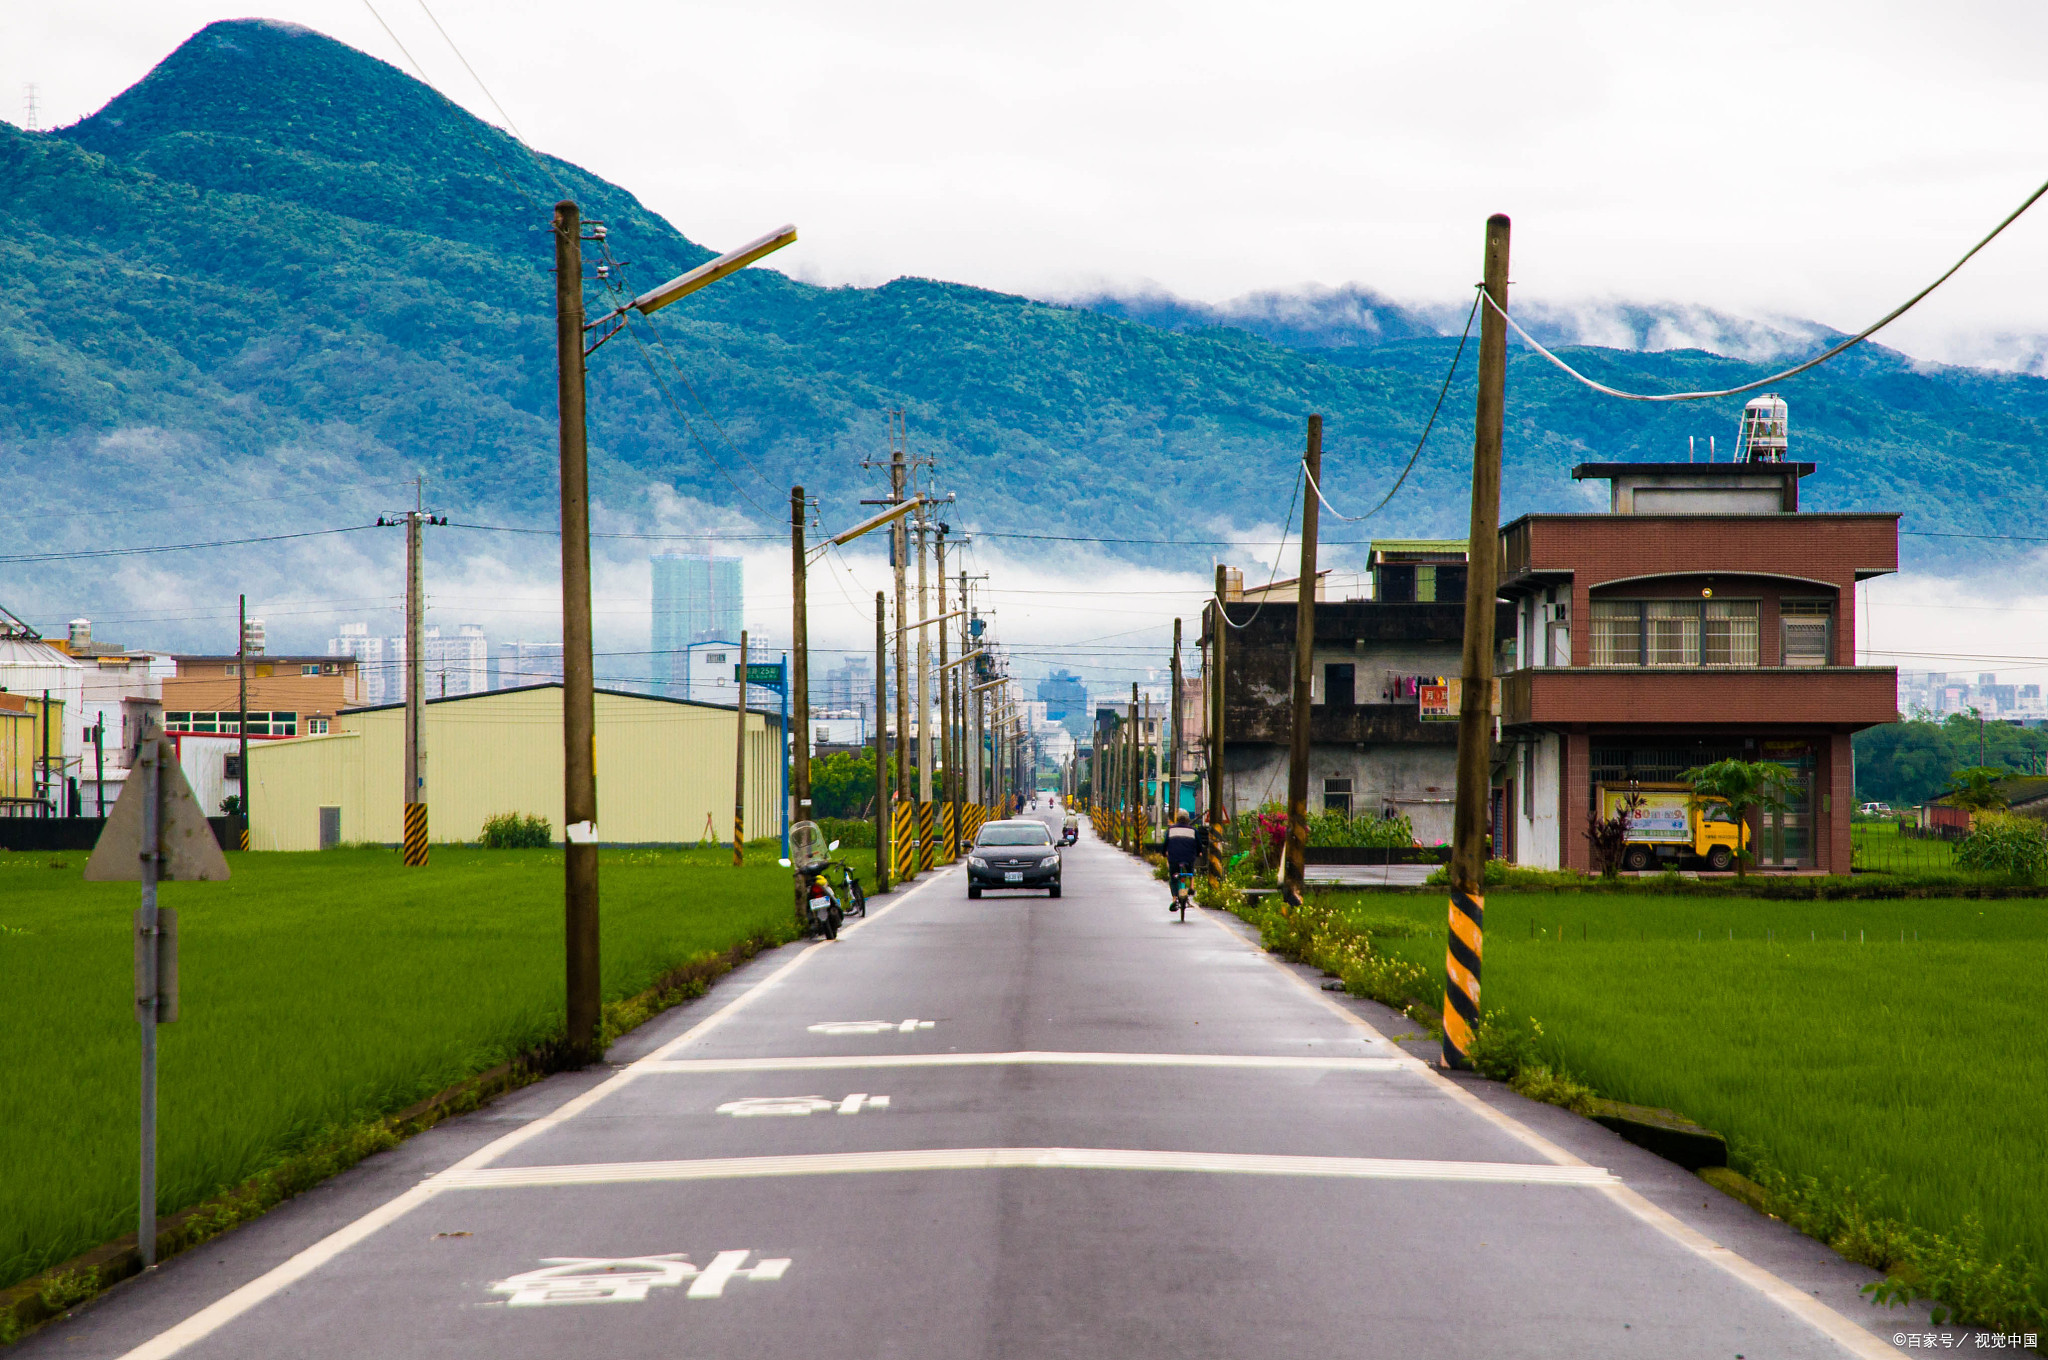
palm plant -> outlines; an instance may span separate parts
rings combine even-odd
[[[1682,777],[1690,788],[1689,805],[1696,812],[1714,803],[1726,806],[1738,825],[1737,876],[1744,876],[1752,855],[1751,838],[1747,833],[1753,815],[1788,812],[1795,787],[1790,769],[1773,761],[1748,762],[1736,759],[1727,759],[1687,770]]]

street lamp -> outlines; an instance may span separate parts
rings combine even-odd
[[[586,325],[584,317],[582,275],[583,221],[575,201],[558,202],[554,217],[557,319],[563,614],[563,703],[567,1024],[564,1055],[575,1065],[587,1064],[599,1055],[601,1009],[591,580],[585,391],[586,357],[625,324],[628,309],[646,316],[796,240],[795,228],[787,226],[672,279]],[[586,349],[586,334],[608,324],[612,327]],[[591,239],[603,239],[601,226]]]

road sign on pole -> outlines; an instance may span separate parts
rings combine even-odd
[[[88,881],[139,881],[141,901],[134,920],[136,1014],[141,1026],[141,1091],[138,1247],[144,1267],[155,1264],[157,1064],[156,1026],[178,1019],[176,912],[157,906],[157,882],[164,880],[226,880],[230,874],[216,839],[177,762],[174,744],[151,725],[146,726],[130,776],[82,875]]]

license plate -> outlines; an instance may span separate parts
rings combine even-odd
[[[1004,882],[1015,883],[1021,883],[1023,879],[1023,873],[1019,871],[1004,872]]]

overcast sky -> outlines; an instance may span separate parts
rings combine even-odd
[[[627,187],[701,243],[722,248],[794,219],[804,239],[775,263],[813,281],[873,284],[910,273],[1045,296],[1150,286],[1213,301],[1255,290],[1361,283],[1410,301],[1458,299],[1476,276],[1484,215],[1513,214],[1516,295],[1563,303],[1620,298],[1805,317],[1853,330],[1920,287],[2048,176],[2048,8],[2035,4],[1563,5],[1047,1],[1002,7],[916,0],[655,4],[626,0],[574,10],[502,0],[428,0],[529,141]],[[238,12],[196,0],[0,0],[0,114],[21,121],[23,86],[35,82],[44,127],[88,115],[203,25]],[[1164,639],[1115,635],[1191,603],[1204,584],[1113,564],[1010,562],[990,551],[991,596],[1013,641],[1066,645],[1121,683]],[[1863,609],[1877,646],[1956,655],[1949,669],[2040,672],[2048,650],[2048,600],[2029,597],[2029,571],[1969,583],[1910,576],[1879,582]],[[2048,202],[1885,339],[1929,358],[1997,357],[2000,335],[2048,332]],[[552,572],[475,554],[437,593],[456,614],[489,603],[494,638],[549,631]],[[372,0],[441,91],[492,122],[502,122],[414,0]],[[363,0],[273,0],[263,15],[302,22],[410,70]],[[644,562],[608,563],[609,647],[644,646]],[[865,579],[814,589],[820,646],[863,647]],[[749,562],[750,613],[781,597],[777,554]],[[1129,591],[1145,618],[1103,615],[1103,590]],[[1899,653],[1870,659],[1940,669],[1944,661]]]
[[[1515,217],[1514,275],[1521,294],[1559,302],[1621,298],[1800,316],[1853,330],[1917,289],[2048,176],[2040,133],[2048,119],[2048,7],[2030,3],[1554,4],[1048,0],[1001,6],[914,0],[623,1],[578,9],[505,0],[429,0],[443,24],[531,142],[627,186],[695,239],[721,248],[793,219],[804,240],[777,263],[810,280],[869,283],[914,273],[1042,296],[1149,285],[1212,301],[1259,289],[1359,282],[1409,300],[1459,298],[1477,273],[1483,217],[1496,209]],[[46,127],[92,112],[206,22],[238,13],[205,0],[0,0],[0,110],[19,121],[22,86],[34,81]],[[1964,359],[2000,332],[2038,332],[2048,289],[2048,204],[1888,337],[1909,352]],[[373,2],[442,91],[491,121],[501,121],[414,0]],[[307,24],[404,67],[407,63],[363,0],[273,0],[261,13]]]

